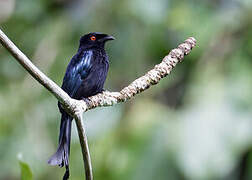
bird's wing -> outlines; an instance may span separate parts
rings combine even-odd
[[[67,70],[63,81],[62,88],[65,92],[67,92],[72,98],[81,85],[82,82],[88,75],[92,65],[91,60],[92,62],[93,55],[92,51],[85,51],[82,55],[78,57],[78,55],[73,57],[67,68]]]

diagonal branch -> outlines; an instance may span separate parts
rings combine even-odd
[[[85,128],[83,124],[81,114],[82,116],[82,109],[84,108],[78,108],[81,107],[86,107],[85,103],[82,101],[78,101],[73,99],[66,93],[54,82],[49,78],[42,72],[23,54],[7,36],[0,30],[0,42],[25,69],[41,84],[55,96],[63,105],[66,111],[75,118],[75,121],[77,126],[82,152],[84,162],[85,174],[87,180],[93,180],[92,171],[91,160],[88,146],[87,137],[85,132]]]
[[[87,137],[85,131],[85,127],[82,120],[82,113],[89,110],[97,107],[106,106],[111,106],[118,103],[127,101],[128,100],[147,89],[151,86],[156,84],[163,78],[168,75],[177,64],[183,60],[184,56],[190,53],[192,48],[196,46],[196,40],[192,37],[188,38],[185,42],[179,45],[178,48],[174,49],[163,59],[161,63],[156,65],[153,69],[149,71],[143,76],[139,78],[134,81],[128,86],[124,88],[119,92],[114,92],[104,91],[104,92],[88,98],[84,101],[81,101],[70,98],[68,94],[63,91],[60,87],[43,73],[30,61],[0,29],[0,42],[12,55],[34,78],[54,95],[63,105],[66,111],[75,118],[76,123],[78,131],[82,152],[84,163],[86,179],[89,180],[93,180],[91,161],[88,145]]]
[[[156,65],[155,66],[152,70],[148,71],[145,75],[137,79],[131,83],[131,84],[124,88],[119,92],[112,92],[104,91],[104,92],[88,98],[86,102],[87,106],[82,110],[86,111],[95,108],[99,106],[111,106],[118,103],[123,102],[130,99],[136,95],[144,91],[150,87],[150,86],[158,84],[160,80],[166,76],[171,73],[172,69],[177,65],[177,63],[182,61],[185,55],[189,54],[192,48],[196,46],[196,40],[192,37],[190,37],[183,43],[178,46],[178,48],[172,50],[168,55],[164,57],[161,63]]]
[[[23,67],[41,84],[48,90],[62,103],[66,106],[71,106],[71,100],[70,96],[66,93],[54,82],[49,78],[34,65],[26,56],[26,55],[21,52],[15,45],[0,29],[0,42]]]

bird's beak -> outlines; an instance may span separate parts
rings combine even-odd
[[[115,40],[115,37],[109,35],[107,35],[105,36],[101,39],[104,43],[105,42],[111,40]]]

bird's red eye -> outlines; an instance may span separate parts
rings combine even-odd
[[[94,40],[95,42],[96,38],[95,36],[91,36],[90,38],[93,42]]]

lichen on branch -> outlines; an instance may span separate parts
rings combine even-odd
[[[196,46],[196,42],[195,38],[191,37],[190,37],[183,43],[178,46],[178,48],[171,50],[171,51],[168,55],[164,57],[161,63],[156,65],[155,66],[152,70],[148,71],[145,75],[133,81],[131,84],[124,88],[119,92],[113,92],[105,91],[94,96],[89,97],[85,101],[86,105],[84,109],[84,111],[98,107],[105,106],[111,106],[118,103],[123,102],[130,99],[136,95],[144,91],[150,87],[151,86],[158,84],[160,80],[166,76],[171,73],[172,69],[176,66],[178,62],[182,62],[184,55],[185,55],[189,54],[192,49],[192,48]]]

